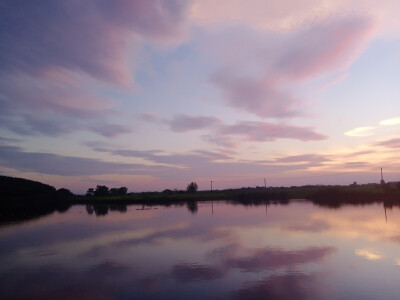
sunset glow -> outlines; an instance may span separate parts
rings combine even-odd
[[[52,1],[22,1],[4,0],[0,6],[0,174],[48,183],[58,188],[65,187],[76,193],[85,193],[87,188],[102,184],[112,187],[122,185],[135,192],[170,189],[184,189],[189,182],[196,181],[201,191],[209,189],[211,179],[215,189],[265,185],[282,186],[313,184],[342,184],[380,182],[380,167],[387,182],[400,180],[400,50],[400,1],[320,1],[312,0],[250,1],[212,0]],[[366,258],[370,256],[358,249],[356,254]]]

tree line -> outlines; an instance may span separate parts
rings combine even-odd
[[[95,197],[116,196],[122,196],[126,195],[128,191],[128,187],[110,188],[104,185],[97,185],[96,188],[89,188],[86,193],[87,198],[88,197]],[[186,191],[190,193],[192,193],[197,192],[198,188],[198,186],[196,182],[190,182],[187,186]],[[167,190],[162,191],[165,193],[170,192],[172,193],[172,191],[167,189]]]
[[[104,185],[97,185],[96,189],[92,188],[89,188],[86,193],[87,198],[88,197],[90,197],[97,196],[95,197],[108,196],[121,196],[126,195],[128,190],[127,187],[111,188],[111,189]]]

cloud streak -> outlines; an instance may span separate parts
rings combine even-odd
[[[167,122],[167,123],[170,127],[172,131],[179,132],[188,132],[186,131],[205,129],[214,126],[220,122],[216,117],[197,116],[177,115],[179,116],[175,116],[172,120],[168,121]]]
[[[0,160],[4,166],[23,171],[35,172],[54,175],[77,176],[111,174],[140,174],[148,175],[154,173],[160,174],[171,169],[170,167],[160,166],[151,166],[140,164],[118,163],[101,161],[96,159],[88,158],[65,156],[57,155],[57,154],[33,152],[24,152],[21,148],[12,146],[0,146]]]
[[[374,144],[377,146],[381,146],[392,149],[399,149],[400,147],[400,138],[393,138],[395,139],[391,139],[383,141],[381,141]]]
[[[280,139],[293,139],[303,141],[315,141],[327,139],[327,136],[316,132],[312,127],[306,127],[257,121],[243,121],[232,124],[233,125],[226,124],[221,120],[215,117],[207,116],[200,116],[178,115],[170,120],[164,120],[152,115],[143,115],[139,117],[144,121],[159,124],[166,124],[172,131],[180,133],[196,130],[209,130],[209,133],[203,136],[204,140],[211,143],[218,144],[222,146],[232,146],[235,137],[243,138],[245,141],[258,142],[268,142]]]
[[[400,123],[400,117],[395,117],[397,118],[389,118],[391,119],[382,120],[379,124],[379,125],[384,126],[388,126],[399,125]]]
[[[234,135],[244,136],[246,140],[253,141],[273,141],[277,139],[283,138],[296,139],[301,141],[322,140],[327,138],[324,135],[314,132],[312,128],[308,127],[303,127],[284,125],[275,124],[264,122],[240,122],[240,123],[225,126],[220,129],[220,135]]]
[[[358,127],[348,131],[343,134],[349,136],[354,137],[365,137],[370,136],[374,134],[375,127],[367,126],[363,126],[365,127]]]

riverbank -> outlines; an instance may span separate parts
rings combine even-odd
[[[258,205],[278,202],[283,204],[288,203],[290,199],[305,199],[317,205],[332,208],[338,208],[345,204],[362,205],[374,203],[383,203],[385,207],[400,206],[400,182],[381,184],[372,184],[341,186],[329,186],[315,185],[284,187],[261,187],[206,191],[191,191],[165,190],[161,192],[128,193],[123,195],[109,195],[105,196],[85,195],[75,195],[68,190],[63,188],[58,190],[51,186],[41,183],[19,178],[0,176],[0,187],[3,196],[1,202],[0,223],[25,220],[48,214],[57,211],[67,211],[71,205],[91,205],[95,207],[116,207],[120,209],[124,206],[132,204],[139,204],[144,206],[165,205],[187,205],[195,207],[194,203],[205,201],[211,201],[224,200],[245,205]]]
[[[78,196],[73,198],[74,204],[132,204],[155,205],[165,205],[190,201],[226,200],[246,204],[252,204],[263,203],[274,200],[285,201],[292,199],[307,199],[318,205],[334,207],[338,207],[343,204],[365,204],[377,202],[382,202],[393,203],[394,206],[400,203],[400,182],[382,185],[378,184],[373,184],[342,186],[310,186],[290,187],[246,188],[222,190],[189,192],[181,191],[148,192],[138,193],[130,193],[126,195],[118,196]]]

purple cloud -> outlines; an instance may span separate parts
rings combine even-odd
[[[320,133],[315,132],[313,128],[309,127],[305,127],[277,124],[265,122],[248,122],[242,121],[231,125],[227,125],[217,118],[209,116],[196,116],[180,115],[176,116],[171,120],[162,120],[158,117],[154,119],[152,115],[148,118],[147,114],[143,117],[145,122],[160,123],[168,124],[172,131],[179,132],[184,132],[203,129],[209,129],[214,133],[201,136],[205,141],[225,147],[230,147],[235,144],[234,137],[241,136],[248,141],[273,141],[284,138],[295,139],[303,141],[320,140],[328,138]]]
[[[157,170],[157,166],[149,166],[143,165],[141,170],[136,174],[150,174],[157,177],[168,179],[172,177],[178,180],[185,180],[189,177],[195,178],[199,178],[211,175],[215,177],[226,177],[226,174],[240,174],[244,176],[247,174],[267,174],[265,173],[275,174],[286,171],[304,169],[305,164],[284,164],[274,161],[233,161],[235,157],[233,152],[227,151],[194,151],[182,154],[178,153],[168,153],[158,150],[150,150],[146,151],[126,149],[116,149],[113,147],[96,143],[84,143],[94,151],[107,153],[116,156],[135,158],[141,158],[147,161],[160,166],[160,170]],[[308,166],[320,165],[323,162],[309,161]],[[168,169],[164,169],[165,164],[171,167]]]
[[[39,80],[12,77],[10,78],[4,78],[0,83],[0,88],[6,96],[0,97],[0,123],[3,127],[13,132],[21,135],[40,134],[54,137],[80,130],[88,130],[107,137],[113,137],[117,135],[131,132],[131,129],[125,126],[111,123],[107,120],[117,114],[111,110],[110,101],[102,99],[78,86],[68,84],[64,85],[54,84]]]
[[[211,77],[211,81],[223,90],[226,98],[233,107],[250,112],[262,117],[266,116],[280,118],[295,116],[301,114],[295,107],[297,100],[287,92],[281,89],[273,83],[267,80],[239,77],[234,77],[230,74],[225,74],[221,72],[217,72]]]
[[[400,148],[400,138],[393,138],[395,139],[391,139],[375,143],[376,146],[381,146],[389,148],[396,149]]]
[[[220,89],[225,97],[225,101],[233,107],[262,117],[283,118],[301,115],[299,107],[304,107],[308,101],[301,96],[294,96],[294,89],[297,95],[301,85],[308,80],[318,78],[331,72],[345,69],[356,59],[360,51],[367,43],[371,37],[374,29],[374,24],[370,17],[361,15],[351,16],[333,17],[327,20],[312,23],[297,30],[288,31],[279,35],[250,29],[245,30],[234,27],[223,31],[224,37],[219,36],[211,38],[213,42],[219,38],[224,42],[209,43],[214,54],[210,55],[223,65],[210,77],[210,81]],[[247,47],[242,47],[244,42]]]
[[[119,149],[115,150],[105,147],[94,145],[92,147],[90,143],[86,145],[96,151],[109,153],[113,155],[116,155],[124,157],[132,157],[143,158],[149,161],[156,163],[163,164],[167,164],[190,165],[205,164],[215,160],[222,159],[229,159],[232,157],[228,154],[224,154],[217,152],[208,151],[204,151],[200,150],[185,154],[165,154],[161,151],[155,150],[143,151],[137,150]]]
[[[131,129],[126,126],[116,124],[112,124],[104,122],[100,123],[100,122],[97,123],[89,126],[90,130],[95,132],[103,136],[112,138],[120,135],[123,134],[131,133],[133,129]]]
[[[163,122],[161,118],[159,117],[157,113],[151,112],[147,112],[149,113],[144,113],[137,116],[138,119],[146,122],[153,123],[161,123]]]
[[[232,125],[228,125],[221,128],[219,132],[220,135],[235,135],[244,136],[246,140],[253,141],[273,141],[277,139],[284,138],[296,139],[301,141],[320,140],[327,139],[324,135],[314,132],[312,128],[308,127],[299,127],[286,125],[282,125],[264,122],[242,122]]]
[[[118,0],[111,3],[107,1],[61,1],[45,0],[40,2],[22,1],[2,1],[0,8],[1,13],[0,24],[0,72],[4,74],[11,72],[21,72],[36,76],[43,75],[47,70],[63,69],[82,72],[95,78],[109,82],[125,84],[133,80],[128,68],[130,64],[125,52],[131,47],[130,43],[137,38],[159,39],[163,40],[172,39],[178,34],[184,17],[185,7],[180,1],[133,0],[135,1]]]
[[[114,137],[118,135],[131,132],[131,128],[110,121],[117,113],[111,109],[115,102],[100,95],[96,80],[119,85],[127,85],[133,81],[132,60],[135,56],[137,47],[145,41],[164,42],[173,40],[180,35],[186,12],[186,4],[178,0],[172,0],[167,2],[135,0],[116,0],[112,4],[107,1],[52,1],[44,0],[39,3],[30,1],[1,1],[0,34],[0,124],[12,132],[23,135],[40,134],[54,137],[80,130],[88,130],[106,137]]]
[[[201,116],[197,116],[177,115],[179,116],[175,116],[172,120],[168,121],[167,122],[171,129],[172,130],[176,132],[184,132],[192,130],[198,130],[207,128],[212,127],[220,123],[220,122],[217,118],[213,117]]]
[[[299,155],[289,156],[277,158],[275,160],[276,162],[287,163],[295,163],[314,162],[319,162],[317,163],[329,161],[331,160],[325,156],[321,155],[307,154],[304,155]]]
[[[99,175],[104,174],[133,174],[148,175],[156,173],[160,175],[165,172],[164,176],[167,176],[167,171],[174,168],[162,166],[149,166],[140,164],[118,163],[102,161],[97,159],[65,156],[50,153],[24,152],[21,148],[12,146],[0,146],[0,161],[3,166],[16,169],[22,171],[28,171],[54,175],[71,176]]]

